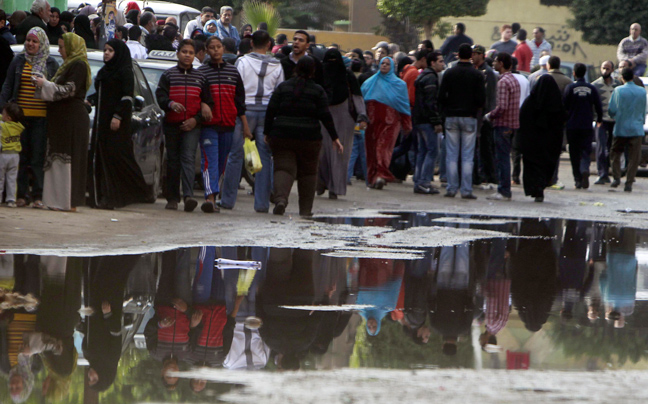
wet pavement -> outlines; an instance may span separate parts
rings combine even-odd
[[[645,370],[648,363],[648,231],[599,222],[426,213],[384,212],[384,216],[369,218],[319,218],[322,224],[385,228],[370,245],[351,235],[344,238],[344,247],[318,250],[258,247],[195,247],[147,254],[74,257],[0,254],[0,287],[3,291],[0,325],[0,402],[92,403],[187,402],[215,402],[250,382],[244,370],[266,374],[292,370],[361,372],[369,368],[418,370],[463,368],[486,372],[496,369],[569,370]],[[427,240],[432,247],[410,246],[404,241],[403,248],[381,247],[380,239],[427,227],[442,227],[437,240]],[[443,230],[492,231],[493,237],[444,246]]]

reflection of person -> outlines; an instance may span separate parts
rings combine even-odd
[[[425,325],[428,311],[428,296],[431,290],[432,278],[431,274],[435,262],[433,258],[437,250],[435,249],[426,252],[422,260],[407,261],[405,265],[404,288],[404,304],[403,317],[399,321],[403,326],[404,333],[411,337],[414,342],[418,344],[425,344],[429,341],[430,331],[429,327]],[[397,313],[392,312],[392,317]]]
[[[606,307],[606,318],[614,321],[615,328],[623,328],[627,317],[632,314],[634,310],[637,285],[637,276],[638,262],[636,256],[636,247],[637,237],[636,230],[631,228],[611,228],[606,230],[607,248],[607,269],[600,278],[602,297]]]
[[[360,270],[358,282],[359,286],[358,296],[356,302],[359,305],[369,305],[373,307],[361,309],[359,313],[366,322],[366,327],[367,333],[371,336],[376,336],[380,332],[382,320],[388,313],[396,309],[399,294],[403,278],[404,266],[402,262],[396,262],[393,260],[379,260],[360,258],[359,263]]]
[[[572,318],[572,314],[573,306],[580,300],[580,296],[584,289],[587,264],[586,254],[588,245],[586,239],[587,223],[574,221],[572,220],[567,222],[562,246],[560,251],[559,268],[559,276],[562,293],[563,304],[561,315],[564,319],[568,319]]]
[[[483,350],[487,344],[497,345],[496,334],[507,325],[509,314],[509,304],[511,281],[507,269],[510,254],[506,249],[507,239],[498,238],[493,240],[488,263],[488,269],[484,291],[485,303],[485,329],[484,333],[480,335],[480,344]]]

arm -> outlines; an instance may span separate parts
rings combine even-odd
[[[646,64],[646,62],[648,58],[648,41],[644,38],[642,38],[642,43],[643,41],[644,46],[641,53],[637,55],[633,58],[633,62],[636,64]]]
[[[597,123],[601,123],[603,118],[602,105],[600,96],[596,88],[597,87],[592,86],[593,91],[592,95],[594,99],[594,105],[597,116]]]
[[[201,102],[209,106],[210,111],[213,109],[215,104],[212,97],[211,90],[209,86],[209,83],[207,79],[203,77],[201,92]],[[205,119],[202,114],[202,110],[198,110],[200,111],[193,117],[197,123],[202,123]]]
[[[171,110],[170,106],[171,104],[171,100],[169,95],[170,85],[170,81],[168,76],[166,72],[161,75],[158,86],[155,92],[156,98],[159,105],[165,112],[169,112]]]
[[[281,96],[279,91],[275,91],[272,95],[269,102],[266,112],[265,116],[264,129],[264,136],[270,136],[274,122],[276,116],[279,109]]]
[[[623,46],[627,39],[628,38],[625,38],[621,40],[617,48],[617,54],[616,52],[617,58],[617,60],[620,62],[627,59]]]
[[[119,103],[115,109],[115,113],[113,114],[113,118],[120,120],[130,115],[132,111],[132,104],[133,106],[132,98],[134,94],[134,77],[131,73],[121,77],[123,82],[121,83],[122,89],[122,97]]]
[[[428,81],[422,82],[420,87],[416,91],[423,90],[423,104],[424,112],[430,124],[434,126],[438,125],[442,125],[442,120],[437,108],[437,92],[438,80],[434,83]]]
[[[0,95],[0,109],[3,108],[6,103],[16,97],[13,93],[15,82],[16,69],[18,69],[18,58],[14,57],[8,68],[5,81],[4,81]]]
[[[328,107],[328,100],[325,91],[321,88],[321,93],[317,100],[317,104],[316,106],[318,113],[318,118],[322,123],[328,132],[331,139],[334,143],[338,139],[338,135],[336,131],[333,119]]]

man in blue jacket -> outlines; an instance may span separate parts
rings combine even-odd
[[[589,189],[589,171],[591,148],[594,132],[592,127],[593,117],[593,107],[596,111],[597,117],[597,126],[601,125],[603,116],[600,96],[595,86],[586,82],[584,78],[587,68],[581,62],[574,65],[573,73],[575,82],[570,84],[565,88],[564,97],[564,104],[568,114],[568,118],[566,126],[570,158],[576,189]]]
[[[643,128],[646,112],[646,90],[633,83],[634,74],[632,69],[625,67],[622,71],[622,80],[625,85],[615,88],[610,101],[608,113],[616,122],[613,133],[614,137],[611,150],[611,160],[614,179],[610,186],[614,188],[619,187],[621,174],[620,161],[621,155],[628,147],[628,160],[626,177],[625,192],[632,192],[632,188],[641,155],[641,145],[644,134]]]

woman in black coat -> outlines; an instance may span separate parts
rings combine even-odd
[[[134,80],[132,62],[128,47],[120,40],[112,39],[106,43],[104,50],[104,67],[99,71],[95,80],[96,93],[90,96],[90,101],[95,103],[96,110],[93,131],[91,151],[91,191],[91,202],[95,207],[109,209],[122,207],[132,203],[145,202],[147,188],[140,168],[135,160],[131,130],[131,122],[134,88]]]

